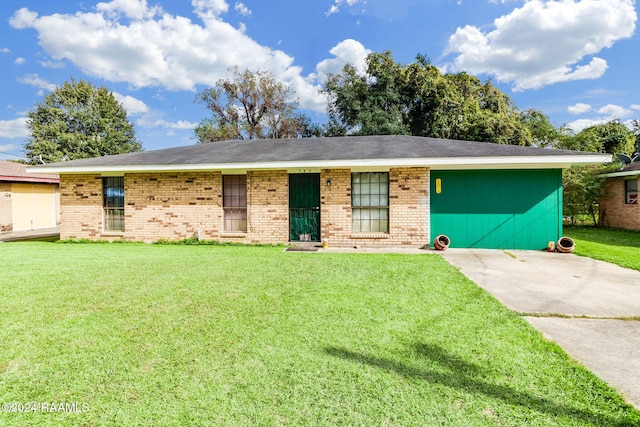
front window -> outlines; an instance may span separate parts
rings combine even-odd
[[[124,177],[103,177],[103,198],[104,220],[104,231],[124,231]]]
[[[223,199],[224,221],[224,232],[247,232],[247,198],[246,175],[225,175],[223,178]]]
[[[625,204],[638,204],[638,179],[631,180],[625,180]]]
[[[376,172],[374,173],[369,172],[365,173],[352,173],[352,232],[369,232],[388,233],[389,229],[389,174]]]

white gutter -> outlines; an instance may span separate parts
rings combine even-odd
[[[602,154],[600,155],[568,155],[546,156],[515,156],[435,158],[384,159],[342,160],[328,160],[288,161],[260,162],[217,163],[161,165],[124,165],[102,166],[54,166],[54,164],[32,168],[27,168],[27,172],[34,173],[74,174],[91,173],[118,173],[151,172],[202,171],[214,170],[218,171],[233,170],[264,170],[306,168],[317,168],[326,169],[351,168],[429,167],[434,170],[455,169],[507,169],[512,168],[525,169],[544,169],[567,168],[573,165],[593,164],[611,162],[611,155]]]

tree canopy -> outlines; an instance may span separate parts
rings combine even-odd
[[[61,161],[140,151],[142,147],[136,138],[133,124],[128,121],[126,111],[107,88],[94,86],[89,82],[72,79],[45,96],[43,101],[36,104],[34,110],[27,114],[27,125],[31,135],[25,145],[25,153],[30,164],[57,162]]]
[[[538,110],[530,109],[520,113],[520,117],[524,125],[528,128],[531,135],[532,136],[533,146],[546,148],[556,146],[560,140],[564,131],[564,128],[558,129],[550,123],[548,117]]]
[[[423,56],[418,56],[415,62],[409,65],[398,64],[392,58],[390,52],[370,54],[366,60],[366,69],[364,74],[348,63],[339,74],[329,76],[326,82],[326,92],[329,98],[327,134],[339,135],[406,134],[410,135],[522,145],[531,145],[535,142],[532,134],[512,100],[489,82],[482,83],[478,78],[465,73],[443,74]]]
[[[613,120],[606,123],[589,126],[576,134],[566,133],[557,143],[554,147],[564,149],[615,154],[619,153],[632,154],[636,148],[636,137],[633,131],[618,120]]]
[[[231,68],[232,78],[217,80],[215,87],[206,89],[196,95],[195,101],[204,104],[212,112],[212,117],[203,120],[195,127],[195,134],[199,143],[204,143],[236,139],[257,139],[290,138],[316,136],[319,132],[318,127],[312,124],[308,117],[298,112],[298,101],[293,99],[294,91],[284,84],[276,81],[273,75],[265,71],[241,70],[237,67]]]
[[[598,222],[598,202],[603,193],[603,184],[605,180],[601,175],[612,170],[612,165],[605,166],[601,165],[590,165],[588,166],[575,166],[563,171],[563,208],[564,214],[570,216],[573,220],[581,215],[585,215],[590,218],[594,225]],[[635,149],[636,137],[633,131],[616,119],[605,123],[590,126],[575,134],[565,129],[560,131],[561,135],[555,144],[555,148],[615,154],[620,153],[632,155]]]

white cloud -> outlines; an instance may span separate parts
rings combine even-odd
[[[135,88],[159,87],[171,90],[195,90],[198,85],[213,86],[217,80],[228,77],[228,68],[232,66],[270,72],[279,80],[290,84],[300,98],[301,106],[323,112],[327,101],[318,94],[319,87],[313,76],[303,77],[301,68],[293,65],[294,58],[280,50],[276,50],[259,44],[239,29],[220,19],[219,15],[228,11],[228,4],[223,0],[193,0],[194,13],[201,19],[201,23],[195,22],[187,17],[172,15],[157,7],[149,7],[145,0],[115,0],[98,4],[95,12],[82,12],[41,16],[25,8],[18,10],[10,20],[12,27],[20,29],[30,28],[37,31],[40,45],[54,62],[69,61],[88,75],[114,82],[126,82]]]
[[[129,114],[133,115],[146,113],[149,111],[149,107],[142,101],[138,99],[128,95],[123,95],[116,92],[111,92],[116,100],[121,103],[127,112]]]
[[[0,48],[0,53],[9,53],[11,52],[10,49],[6,48]]]
[[[358,41],[351,39],[346,39],[334,46],[329,52],[335,58],[326,59],[317,64],[316,68],[318,81],[324,82],[329,74],[335,74],[340,73],[346,64],[352,64],[356,69],[364,72],[365,66],[365,59],[372,51],[368,49]]]
[[[160,125],[167,128],[174,129],[186,130],[190,130],[194,129],[197,125],[197,123],[181,120],[180,120],[176,122],[169,122],[162,120],[156,122],[156,125]]]
[[[60,69],[65,67],[65,63],[58,61],[38,61],[39,64],[45,68]]]
[[[359,3],[367,4],[367,0],[335,0],[335,2],[327,13],[328,16],[332,13],[336,13],[340,10],[340,6],[345,5],[349,6],[353,6]]]
[[[633,110],[640,110],[640,104],[633,104],[629,107]]]
[[[34,86],[48,91],[52,91],[56,89],[56,85],[47,81],[43,79],[37,74],[29,74],[19,77],[18,82]]]
[[[597,112],[600,116],[595,117],[580,119],[570,123],[567,126],[575,132],[578,132],[590,126],[606,123],[613,120],[618,120],[623,121],[623,119],[633,114],[633,111],[622,106],[611,104],[609,104],[598,108]],[[578,107],[576,110],[580,110],[581,106],[585,106],[581,114],[589,111],[593,108],[586,104],[577,104],[572,107],[568,107],[571,114],[571,108]],[[631,128],[631,123],[628,121],[624,124]],[[629,108],[634,109],[634,104]],[[586,107],[590,107],[587,110]]]
[[[335,0],[335,2],[325,14],[327,16],[329,16],[340,11],[340,8],[342,5],[353,6],[361,2],[359,1],[361,0]],[[362,2],[366,5],[366,0]]]
[[[514,91],[533,89],[560,82],[602,77],[608,66],[604,59],[593,56],[604,49],[610,47],[617,41],[633,35],[637,18],[633,0],[565,0],[555,1],[529,0],[509,14],[496,19],[493,31],[485,32],[476,27],[468,25],[459,29],[450,37],[447,52],[457,55],[447,69],[453,71],[465,71],[475,74],[487,74],[495,76],[500,81],[512,83]]]
[[[96,5],[96,10],[116,17],[123,15],[131,19],[141,20],[147,18],[151,18],[157,13],[161,12],[161,8],[157,6],[149,8],[146,0],[113,0],[109,2],[101,2]]]
[[[16,138],[27,137],[29,134],[28,129],[26,125],[26,117],[9,120],[0,120],[0,137],[5,138]],[[7,149],[3,151],[10,151]]]
[[[592,106],[588,104],[581,103],[577,103],[577,104],[568,107],[568,112],[573,115],[577,115],[582,114],[588,112],[592,109]]]
[[[4,145],[0,145],[0,150],[1,152],[5,152],[14,150],[18,148],[18,146],[14,144],[6,144]]]
[[[18,65],[22,65],[26,60],[26,59],[22,57],[19,57],[14,60],[14,63]]]
[[[141,127],[154,128],[159,127],[168,129],[181,130],[193,130],[197,125],[197,123],[180,120],[176,122],[170,122],[163,119],[156,119],[151,117],[151,115],[147,115],[142,117],[136,121],[136,125]]]
[[[251,10],[245,5],[243,3],[237,2],[234,6],[234,10],[238,12],[240,15],[245,16],[251,15]]]
[[[33,12],[26,8],[21,8],[10,18],[9,22],[11,26],[17,29],[23,29],[31,27],[34,25],[37,19],[38,15],[37,13]]]
[[[573,131],[573,132],[577,133],[586,128],[592,126],[600,124],[606,123],[607,120],[601,119],[580,119],[573,122],[567,124],[567,127]]]
[[[205,21],[212,19],[216,19],[220,15],[227,12],[229,8],[228,3],[224,0],[192,0],[192,4],[195,10],[194,11],[199,17]]]
[[[600,108],[597,112],[613,119],[621,119],[630,115],[633,112],[621,106],[610,104]]]
[[[342,10],[348,10],[350,14],[359,15],[369,15],[385,21],[391,20],[405,16],[409,13],[409,9],[415,4],[416,0],[396,0],[392,1],[388,0],[334,0],[334,4],[330,8],[325,14],[327,16],[338,13]]]
[[[333,14],[338,13],[340,9],[339,8],[337,5],[332,5],[329,10],[324,14],[327,16],[329,16]]]

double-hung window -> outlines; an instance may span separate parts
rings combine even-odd
[[[632,179],[630,180],[625,180],[625,204],[638,204],[638,179]]]
[[[223,175],[223,199],[224,221],[224,232],[247,232],[247,196],[246,175]]]
[[[368,172],[364,173],[352,173],[352,232],[375,233],[388,233],[389,229],[389,174],[386,172]]]
[[[103,199],[104,221],[104,231],[124,231],[124,177],[103,177]]]

